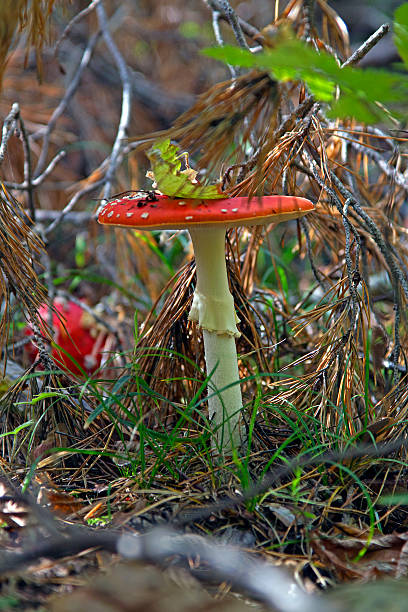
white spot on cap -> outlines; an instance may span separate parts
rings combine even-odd
[[[178,202],[178,205],[181,206],[185,206],[186,204],[186,202],[185,201],[182,201]]]
[[[141,218],[146,219],[149,217],[149,213],[147,212],[145,212],[141,214]]]
[[[133,216],[134,213],[132,212],[128,212],[127,211],[126,216],[129,217]]]
[[[236,213],[234,212],[238,212],[238,208],[234,208],[233,207],[232,212]]]
[[[186,216],[185,219],[186,221],[193,220],[193,216]]]
[[[112,209],[107,215],[107,217],[112,217],[114,213],[114,212]]]
[[[106,208],[102,209],[102,211],[100,212],[100,216],[101,216],[105,215],[106,211]]]
[[[142,193],[134,193],[136,194],[132,194],[124,197],[126,197],[126,199],[142,199],[146,197],[146,194]]]
[[[120,216],[119,212],[117,215],[116,213],[116,218],[119,218]]]
[[[226,209],[221,209],[220,213],[221,212],[222,213],[226,213],[229,211]]]

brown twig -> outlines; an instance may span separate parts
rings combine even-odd
[[[357,49],[353,53],[341,66],[343,69],[344,67],[357,64],[390,30],[390,25],[386,23],[382,25]]]
[[[239,46],[245,49],[249,49],[249,48],[244,36],[243,31],[253,38],[259,34],[258,30],[237,16],[236,12],[232,8],[228,0],[204,0],[207,5],[214,11],[218,12],[222,18],[229,22]]]

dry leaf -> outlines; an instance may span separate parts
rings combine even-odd
[[[317,538],[313,540],[313,548],[319,559],[325,566],[329,565],[334,571],[339,579],[348,580],[359,578],[366,580],[375,579],[382,577],[391,577],[398,578],[406,574],[408,569],[408,533],[403,534],[377,535],[370,539],[366,532],[363,536],[340,539],[329,539]]]

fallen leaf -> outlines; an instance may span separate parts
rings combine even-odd
[[[408,533],[383,535],[377,534],[369,540],[367,532],[364,536],[344,538],[316,538],[312,540],[313,548],[317,556],[324,566],[329,565],[339,580],[348,580],[358,578],[366,580],[388,577],[398,578],[407,573],[408,569]]]

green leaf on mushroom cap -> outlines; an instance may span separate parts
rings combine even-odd
[[[176,146],[171,144],[170,139],[166,139],[155,143],[147,153],[147,156],[151,163],[151,171],[146,175],[150,178],[155,181],[155,186],[162,193],[168,196],[172,197],[204,199],[218,199],[225,198],[225,193],[222,193],[216,185],[200,185],[196,179],[197,172],[187,166],[183,171],[181,160],[183,157],[187,158],[187,154],[179,152]]]

